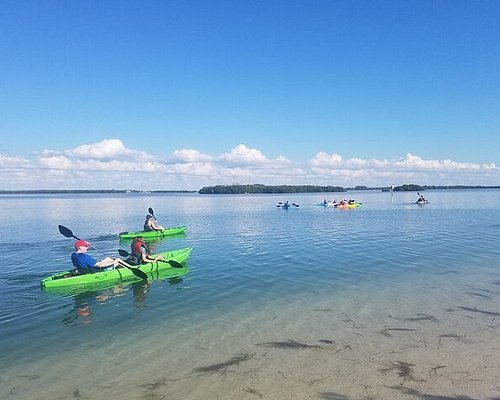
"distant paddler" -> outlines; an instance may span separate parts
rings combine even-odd
[[[143,230],[147,232],[154,231],[161,231],[165,230],[165,228],[159,224],[158,224],[152,208],[148,209],[149,214],[146,215],[146,219],[144,223]]]

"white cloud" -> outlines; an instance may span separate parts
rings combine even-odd
[[[495,181],[492,176],[500,177],[500,170],[493,164],[462,163],[449,160],[426,160],[418,156],[409,153],[403,158],[393,161],[372,159],[366,160],[357,158],[345,159],[338,155],[320,152],[310,161],[311,169],[316,176],[326,176],[330,179],[335,178],[338,185],[350,186],[359,185],[385,186],[391,183],[415,183],[424,185],[444,185],[455,184],[478,185],[493,185]]]
[[[46,149],[42,153],[40,157],[45,158],[45,157],[49,158],[53,156],[65,156],[70,159],[89,160],[99,160],[104,162],[108,161],[119,160],[138,162],[151,162],[155,159],[153,156],[141,151],[133,150],[126,148],[120,139],[105,139],[99,142],[91,144],[86,144],[61,152]]]
[[[269,162],[269,160],[264,156],[260,150],[254,149],[249,148],[243,144],[239,144],[228,153],[224,153],[220,158],[222,162],[228,165],[250,166],[261,165]]]
[[[86,158],[91,159],[106,159],[121,158],[125,156],[131,156],[134,152],[126,148],[120,139],[105,139],[100,142],[88,145],[89,144],[82,145],[66,152],[68,155],[78,157],[84,159]]]
[[[163,160],[157,156],[140,151],[129,149],[118,139],[105,139],[96,143],[83,145],[64,151],[45,150],[31,160],[18,156],[0,154],[0,189],[136,189],[140,190],[183,189],[196,190],[206,185],[241,183],[262,183],[270,185],[289,184],[333,185],[346,187],[359,185],[376,186],[386,186],[393,184],[413,183],[425,185],[496,185],[500,180],[500,171],[495,164],[462,163],[450,160],[428,160],[410,153],[397,160],[351,158],[346,160],[340,154],[319,152],[306,165],[294,162],[282,156],[272,159],[265,156],[262,151],[240,144],[222,155],[207,155],[195,149],[178,149]]]
[[[182,164],[176,164],[168,167],[169,173],[175,174],[179,174],[199,176],[217,176],[218,171],[216,167],[209,163],[184,163]]]
[[[16,156],[4,155],[0,154],[0,169],[19,168],[25,168],[30,166],[31,162],[28,160],[24,158]]]
[[[338,166],[342,162],[342,158],[340,155],[336,154],[330,154],[323,152],[318,152],[315,157],[311,160],[311,164],[315,167],[323,168],[324,167],[333,167]]]
[[[191,149],[183,149],[179,150],[175,150],[172,155],[172,156],[168,158],[168,161],[172,163],[186,163],[209,162],[213,160],[213,157],[202,153],[197,150]]]
[[[492,170],[496,169],[495,164],[481,164],[455,162],[448,159],[444,160],[425,160],[418,156],[408,153],[405,158],[401,159],[394,163],[394,167],[404,169],[418,170],[443,171],[471,171]]]

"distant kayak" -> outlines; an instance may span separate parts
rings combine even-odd
[[[317,204],[318,206],[329,207],[335,207],[339,204],[338,203],[328,202],[326,203],[322,202]]]
[[[335,208],[348,209],[358,208],[362,206],[362,203],[350,203],[345,204],[337,204],[334,206]]]
[[[417,192],[417,193],[419,197],[416,202],[416,204],[427,204],[428,202],[428,201],[424,196]]]
[[[141,236],[145,238],[154,238],[163,237],[176,234],[183,233],[187,230],[186,226],[167,228],[163,230],[157,231],[149,231],[127,232],[123,232],[119,233],[120,239],[132,239],[138,236]]]
[[[72,271],[66,271],[58,273],[43,279],[41,282],[42,289],[60,288],[84,285],[91,285],[103,283],[110,283],[129,280],[139,280],[129,268],[118,268],[86,274],[76,275],[71,275]],[[187,274],[187,265],[182,268],[175,268],[166,261],[171,260],[181,263],[187,260],[192,249],[191,247],[166,252],[158,253],[164,257],[165,261],[157,261],[135,267],[149,276],[153,278],[153,274],[162,271],[162,277],[178,277]]]
[[[299,207],[299,204],[294,203],[290,203],[286,202],[285,203],[279,202],[278,203],[276,207],[280,207],[284,209],[288,209],[294,207]]]

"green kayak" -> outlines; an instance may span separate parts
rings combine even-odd
[[[161,231],[150,231],[128,232],[122,232],[118,234],[121,239],[132,239],[138,236],[141,236],[145,238],[153,238],[164,237],[169,235],[173,235],[183,233],[186,231],[186,226],[167,228]]]
[[[61,288],[82,285],[91,285],[105,282],[110,283],[128,280],[139,280],[130,268],[120,268],[79,275],[75,275],[71,276],[71,271],[66,271],[58,273],[43,279],[41,282],[42,289]],[[167,261],[173,260],[179,263],[183,263],[187,260],[193,247],[189,247],[180,249],[156,254],[162,255],[166,261],[158,261],[141,265],[136,267],[149,276],[147,277],[153,279],[160,270],[162,277],[178,277],[186,274],[188,267],[178,268],[171,266]]]

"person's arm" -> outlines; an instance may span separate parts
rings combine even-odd
[[[142,261],[145,263],[149,263],[154,262],[159,260],[163,260],[163,258],[161,255],[157,256],[151,256],[146,253],[142,253]]]
[[[153,221],[152,224],[153,229],[158,230],[164,230],[164,228],[160,225],[157,223]]]

